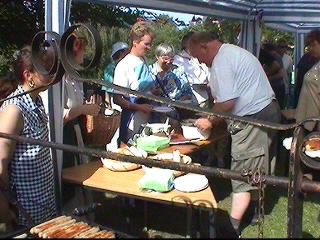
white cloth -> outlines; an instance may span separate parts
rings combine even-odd
[[[250,115],[258,112],[268,105],[274,97],[274,93],[271,87],[267,77],[259,61],[256,57],[246,50],[237,46],[230,44],[223,44],[220,48],[212,63],[210,81],[210,86],[213,98],[219,103],[234,99],[237,99],[233,109],[232,114],[240,116]]]
[[[191,56],[184,50],[174,56],[174,59],[173,64],[177,66],[178,66],[179,70],[180,71],[184,72],[187,79],[186,79],[190,85],[191,88],[194,96],[192,101],[198,104],[199,104],[207,100],[208,98],[208,92],[198,85],[196,84],[208,84],[209,78],[209,71],[208,67],[204,64],[200,64],[197,58]]]
[[[149,88],[150,82],[154,83],[149,69],[145,62],[144,58],[136,56],[129,54],[121,60],[117,65],[115,69],[114,78],[114,84],[119,86],[128,88],[133,90],[150,93]],[[130,120],[128,127],[128,130],[133,134],[138,133],[141,127],[141,125],[147,123],[151,115],[141,112],[134,112],[133,116]],[[115,90],[114,93],[121,93]]]
[[[291,57],[289,55],[285,54],[282,57],[283,66],[284,70],[288,73],[291,73],[293,70],[293,61]]]
[[[65,84],[64,85],[64,109],[63,116],[65,116],[71,108],[73,108],[82,105],[84,101],[83,83],[78,81],[77,80],[72,78],[68,75],[66,76],[66,74],[63,78]],[[75,132],[78,146],[83,147],[85,147],[81,131],[79,124],[75,124],[74,127]],[[79,155],[81,163],[85,163],[88,162],[88,156],[86,156],[81,154]]]
[[[289,55],[285,54],[282,57],[283,68],[285,72],[283,80],[285,85],[286,95],[290,94],[289,93],[290,78],[290,74],[293,70],[293,61],[291,57]]]

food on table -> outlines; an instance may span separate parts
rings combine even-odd
[[[174,150],[173,155],[173,161],[176,162],[180,162],[178,163],[182,162],[183,162],[183,161],[181,157],[180,151],[178,150]]]
[[[314,138],[307,140],[305,143],[305,150],[308,151],[315,151],[320,150],[320,138]]]
[[[127,171],[131,171],[137,169],[141,167],[141,165],[133,163],[120,161],[115,160],[106,158],[101,158],[101,160],[103,164],[104,167],[107,168],[112,171],[123,172]],[[133,152],[129,150],[131,149],[126,147],[125,148],[121,148],[115,151],[115,153],[123,154],[126,155],[130,156],[134,156]],[[135,150],[134,152],[136,152]]]
[[[162,161],[171,162],[177,162],[186,164],[190,164],[192,161],[191,157],[187,156],[188,155],[181,154],[179,150],[176,150],[172,153],[167,153],[159,154],[154,156],[153,159]],[[180,176],[184,174],[184,172],[179,171],[175,171],[173,172],[175,177]],[[144,166],[144,168],[147,172],[149,168]]]

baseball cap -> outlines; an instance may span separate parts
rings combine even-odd
[[[110,57],[112,58],[115,53],[119,51],[124,49],[128,49],[129,47],[127,43],[122,42],[118,42],[114,44],[113,43],[112,50]]]

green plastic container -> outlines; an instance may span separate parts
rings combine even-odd
[[[139,137],[137,140],[137,148],[138,148],[150,153],[157,153],[157,151],[158,151],[169,146],[170,139],[166,137],[161,137],[152,135],[150,136]]]

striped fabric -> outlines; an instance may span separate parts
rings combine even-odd
[[[50,149],[38,145],[34,145],[27,143],[17,142],[16,149],[9,166],[10,187],[16,194],[17,200],[30,215],[35,224],[48,219],[56,214],[56,209],[54,191],[54,174],[53,165],[50,154]],[[19,97],[11,99],[4,102],[0,109],[1,110],[7,106],[12,104],[18,106],[22,113],[24,121],[24,127],[20,135],[26,137],[45,140],[48,141],[48,130],[47,123],[48,121],[41,98],[39,96],[34,103],[29,94]],[[19,212],[19,224],[24,225],[28,225],[26,220]],[[9,96],[14,95],[24,92],[22,86],[18,86],[17,90]]]

